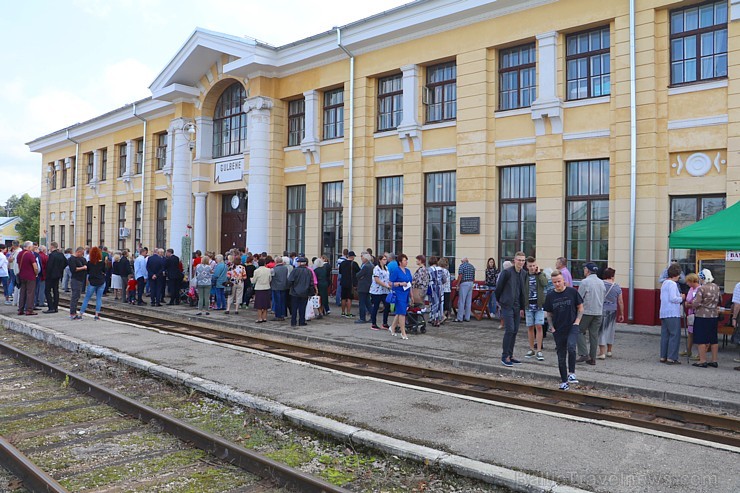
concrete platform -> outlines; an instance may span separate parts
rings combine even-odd
[[[255,352],[217,346],[106,320],[71,321],[65,313],[16,318],[12,307],[1,306],[4,325],[71,348],[106,354],[137,366],[283,416],[346,439],[381,447],[394,453],[438,462],[471,475],[497,481],[521,491],[554,491],[558,488],[572,487],[595,491],[644,492],[740,492],[740,478],[735,472],[740,450],[691,440],[637,432],[624,427],[503,406],[328,371]],[[540,379],[555,386],[558,382],[552,339],[545,340],[545,362],[527,361],[514,371],[499,365],[502,333],[491,320],[447,325],[406,341],[332,315],[298,330],[279,322],[255,325],[252,309],[235,316],[212,311],[209,319],[215,323],[257,328],[320,342],[366,348],[383,353],[442,362],[456,362],[457,366]],[[586,386],[638,395],[685,397],[685,403],[717,405],[735,412],[740,408],[740,373],[732,370],[735,348],[720,351],[720,369],[698,369],[688,365],[668,366],[657,363],[657,328],[619,326],[613,358],[598,362],[595,367],[580,364],[576,373]],[[158,309],[172,317],[191,316],[196,310],[182,306]],[[526,334],[520,334],[516,354],[521,357],[526,349]]]

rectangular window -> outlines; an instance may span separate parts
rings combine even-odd
[[[517,251],[522,251],[528,256],[536,257],[536,176],[535,165],[525,165],[500,168],[500,190],[499,247],[499,258],[498,265],[502,265],[503,261],[513,259]]]
[[[330,256],[332,263],[342,251],[343,246],[342,239],[343,207],[343,182],[338,182],[323,183],[322,204],[322,243],[323,251]]]
[[[59,230],[59,236],[60,234],[59,240],[59,244],[61,249],[63,250],[66,248],[65,235],[65,229],[66,229],[65,225],[60,225]]]
[[[675,10],[670,13],[671,75],[671,84],[676,85],[711,79],[726,78],[728,74],[728,8],[726,0],[722,0]]]
[[[575,100],[605,96],[610,94],[610,29],[608,25],[594,30],[572,34],[566,37],[566,62],[567,100]]]
[[[126,203],[118,203],[118,249],[122,250],[126,248],[126,240],[128,236],[126,233]]]
[[[107,148],[100,150],[100,173],[99,175],[100,181],[106,181],[107,177],[107,162],[108,152]]]
[[[305,233],[306,185],[299,185],[287,187],[287,219],[286,242],[286,250],[292,252],[305,253]]]
[[[167,233],[166,229],[167,215],[167,199],[156,199],[156,206],[157,217],[156,224],[156,247],[167,249]]]
[[[609,161],[605,159],[598,160],[576,161],[567,163],[566,216],[566,254],[569,261],[568,267],[574,278],[579,279],[583,277],[583,266],[588,262],[595,262],[601,270],[607,267],[608,255],[609,217]]]
[[[126,172],[127,148],[127,144],[124,143],[117,146],[118,148],[119,156],[118,177],[122,177]]]
[[[50,227],[50,242],[52,242],[56,241],[55,234],[55,227],[56,226],[52,225]]]
[[[63,189],[67,187],[68,179],[68,173],[67,164],[67,160],[62,161],[61,170],[61,188]]]
[[[57,186],[57,173],[54,162],[53,162],[49,164],[49,165],[51,169],[50,186],[51,191],[52,190],[56,190]]]
[[[397,128],[402,119],[403,113],[403,109],[402,100],[403,96],[402,81],[402,74],[392,76],[378,79],[378,131],[385,131]]]
[[[166,164],[167,146],[168,133],[164,132],[156,135],[157,146],[156,149],[156,162],[157,170],[163,170]]]
[[[134,204],[135,208],[134,231],[134,248],[140,248],[142,239],[142,202],[137,200]]]
[[[94,153],[88,153],[86,154],[87,160],[87,179],[86,183],[90,184],[93,178],[94,168]]]
[[[456,96],[456,62],[449,62],[438,65],[427,67],[427,78],[425,90],[426,118],[427,123],[455,120],[457,107]]]
[[[324,92],[323,127],[323,139],[326,140],[344,137],[344,91],[342,88]]]
[[[702,196],[675,196],[670,198],[670,232],[689,226],[726,208],[726,197],[722,195],[706,195]],[[696,271],[696,249],[671,249],[671,258],[677,260],[686,274]],[[715,282],[720,288],[724,288],[725,276],[725,260],[706,260],[702,262],[702,266],[710,270],[715,278]]]
[[[296,146],[300,144],[305,135],[305,99],[301,99],[293,100],[288,103],[288,146]]]
[[[456,244],[456,171],[430,173],[426,175],[425,190],[425,219],[424,252],[427,257],[431,256],[444,257],[448,259],[450,264],[450,270],[454,273],[454,268]]]
[[[526,107],[530,107],[532,103],[536,98],[536,51],[534,42],[521,46],[500,50],[499,55],[499,110],[508,110]]]
[[[135,149],[136,151],[134,167],[135,171],[135,174],[142,174],[143,170],[144,141],[143,139],[137,139],[135,142]]]
[[[86,217],[85,246],[92,246],[93,242],[92,236],[93,234],[93,206],[88,206],[85,211],[86,213]]]
[[[403,175],[394,177],[385,177],[377,179],[377,196],[376,213],[377,235],[376,250],[378,256],[386,252],[395,253],[403,253]]]
[[[106,223],[105,219],[106,207],[105,205],[99,205],[99,246],[105,246],[105,232],[106,234],[105,227]]]

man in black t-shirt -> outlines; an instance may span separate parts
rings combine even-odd
[[[569,384],[579,383],[575,374],[576,356],[576,348],[580,322],[583,314],[583,300],[577,290],[566,286],[562,274],[557,270],[553,270],[551,277],[554,286],[554,290],[547,294],[543,308],[546,312],[550,327],[550,331],[553,335],[555,342],[561,379],[560,390],[569,390]],[[566,353],[568,358],[568,364],[566,370]]]
[[[70,311],[70,318],[75,319],[82,318],[77,313],[77,304],[81,294],[85,286],[87,274],[87,262],[84,256],[84,248],[77,247],[75,254],[68,259],[68,264],[71,274],[70,286],[71,284]]]

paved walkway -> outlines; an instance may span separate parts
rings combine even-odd
[[[640,432],[586,420],[574,420],[547,413],[526,411],[332,372],[252,352],[189,340],[106,320],[71,321],[63,314],[16,317],[11,307],[2,306],[0,314],[8,316],[4,322],[18,330],[36,329],[36,337],[58,340],[71,337],[139,358],[152,363],[136,362],[137,366],[163,365],[148,369],[182,379],[183,372],[247,393],[253,404],[341,437],[378,446],[395,453],[434,460],[467,473],[516,485],[518,490],[547,491],[564,484],[593,491],[644,492],[740,492],[740,478],[731,464],[737,464],[740,451]],[[502,334],[496,323],[488,320],[444,326],[406,341],[332,315],[298,330],[278,322],[254,325],[254,311],[248,310],[236,316],[213,311],[209,319],[223,325],[246,326],[329,343],[360,346],[388,354],[455,362],[460,366],[542,379],[554,386],[558,383],[552,339],[545,340],[545,362],[528,361],[515,371],[498,365]],[[608,390],[618,388],[624,393],[683,396],[696,403],[713,403],[736,411],[740,406],[740,373],[732,370],[735,349],[720,352],[720,369],[700,369],[684,365],[671,367],[657,363],[658,328],[619,326],[614,358],[598,362],[596,366],[579,365],[577,373],[584,385]],[[196,312],[183,306],[161,311],[175,317]],[[236,399],[237,392],[213,385],[213,390]],[[525,334],[517,346],[517,356],[526,351]],[[209,385],[190,379],[191,384]]]

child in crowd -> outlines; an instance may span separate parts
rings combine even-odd
[[[131,304],[136,304],[137,283],[136,279],[130,278],[127,283],[127,302]]]

